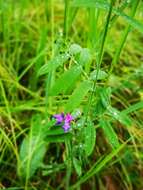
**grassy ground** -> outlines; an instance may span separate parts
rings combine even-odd
[[[70,190],[74,189],[111,190],[143,190],[143,141],[142,137],[143,133],[143,32],[143,2],[139,0],[121,1],[95,0],[48,0],[18,0],[0,0],[0,189],[19,190],[44,190],[63,189]],[[71,123],[70,130],[65,133],[61,126],[57,125],[53,115],[63,113],[71,113],[75,119]]]

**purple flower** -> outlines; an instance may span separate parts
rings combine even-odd
[[[69,123],[74,119],[71,114],[67,113],[69,114],[66,114],[65,118],[65,122]]]
[[[68,132],[70,128],[70,124],[74,119],[72,115],[68,113],[65,115],[63,114],[65,113],[60,113],[62,114],[56,114],[53,116],[56,120],[56,125],[59,125],[63,123],[62,129],[63,127],[64,131],[64,132]]]
[[[56,124],[58,125],[62,123],[64,120],[64,114],[62,113],[60,114],[56,114],[53,116],[56,120]]]
[[[68,132],[70,128],[70,127],[69,123],[64,122],[66,123],[61,127],[64,129],[64,132]]]

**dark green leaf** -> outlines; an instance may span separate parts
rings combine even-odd
[[[20,159],[18,163],[18,173],[20,177],[28,179],[33,176],[33,175],[38,168],[42,162],[46,149],[46,145],[44,141],[44,139],[46,134],[45,132],[49,129],[42,125],[42,121],[40,116],[38,115],[37,115],[32,118],[31,127],[29,134],[23,141],[20,150]]]
[[[46,64],[41,67],[38,73],[38,76],[44,75],[50,72],[51,71],[55,70],[59,65],[61,65],[69,59],[70,55],[66,53],[65,54],[61,54],[56,56]]]
[[[95,144],[96,138],[96,131],[93,123],[88,121],[87,125],[84,129],[84,133],[85,137],[84,147],[86,155],[87,156],[91,155],[92,151],[93,152]]]
[[[24,141],[22,143],[20,150],[20,159],[18,168],[19,170],[18,172],[20,177],[30,179],[28,178],[32,177],[35,172],[39,167],[42,162],[46,149],[46,147],[45,142],[40,139],[40,135],[39,137],[35,136],[32,136],[32,133],[31,135],[24,139]]]
[[[71,139],[72,135],[71,133],[64,133],[66,134],[61,135],[63,134],[59,135],[53,135],[49,136],[44,140],[47,142],[55,143],[58,142],[64,142],[70,139]]]
[[[93,110],[94,110],[94,114],[96,115],[100,115],[104,113],[108,108],[109,106],[110,108],[110,101],[111,93],[111,89],[109,88],[101,87],[103,88],[99,87],[101,88],[98,87],[96,90],[96,103]]]
[[[77,176],[81,176],[82,172],[81,164],[79,160],[78,159],[74,157],[73,160],[73,164],[77,174],[79,175]]]
[[[52,88],[50,92],[50,95],[58,95],[60,93],[64,93],[70,88],[71,88],[74,83],[77,79],[81,73],[82,69],[81,66],[75,66],[71,68],[62,74],[58,80],[57,78],[57,80]]]
[[[117,120],[124,125],[128,127],[131,127],[132,123],[132,121],[130,117],[126,114],[123,112],[121,112],[115,108],[111,107],[109,107],[108,110],[108,114],[113,118]]]
[[[100,121],[100,125],[103,129],[105,134],[105,136],[108,140],[109,144],[110,143],[113,148],[118,148],[120,144],[119,145],[118,138],[118,137],[115,132],[109,121],[108,121],[101,119]]]
[[[65,107],[66,112],[70,112],[77,108],[81,103],[83,99],[87,94],[90,89],[91,89],[92,85],[93,84],[89,81],[85,81],[81,83],[75,90],[68,101]]]

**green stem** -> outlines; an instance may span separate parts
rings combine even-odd
[[[97,82],[99,71],[102,61],[104,47],[107,34],[110,20],[111,15],[113,7],[114,1],[115,0],[111,0],[110,8],[108,13],[105,26],[101,45],[99,52],[99,55],[97,61],[97,67],[96,78],[94,82],[93,86],[92,90],[93,88],[91,95],[89,96],[87,108],[86,113],[85,123],[87,120],[87,119],[90,108],[93,96],[96,89]]]
[[[63,31],[65,39],[67,39],[68,29],[68,21],[69,7],[69,0],[65,0],[65,5],[64,18],[64,33]]]
[[[108,76],[110,76],[110,75],[112,72],[115,65],[119,60],[121,52],[126,41],[128,35],[131,28],[131,27],[129,24],[125,29],[122,36],[119,47],[118,48],[112,61]],[[133,4],[130,16],[133,18],[135,14],[140,0],[133,1],[134,4]]]
[[[66,148],[67,156],[66,161],[67,159],[67,166],[66,181],[66,190],[69,190],[70,185],[70,181],[72,170],[72,156],[71,152],[72,152],[70,140],[67,140],[65,144],[66,144]]]

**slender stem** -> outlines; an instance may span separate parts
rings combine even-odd
[[[70,185],[70,181],[72,170],[72,156],[71,152],[72,152],[70,140],[68,140],[66,141],[66,145],[67,159],[67,166],[66,181],[66,190],[69,190]]]
[[[116,52],[113,60],[112,61],[111,65],[108,75],[109,77],[112,72],[115,65],[119,60],[121,52],[126,41],[128,35],[131,28],[131,27],[129,24],[125,29],[122,36],[119,46]],[[135,14],[140,0],[133,1],[134,4],[133,4],[130,16],[133,18]]]
[[[65,5],[64,18],[64,33],[63,31],[65,38],[66,39],[67,39],[68,29],[68,19],[69,5],[69,1],[67,0],[65,0]]]
[[[91,95],[89,96],[87,108],[86,113],[85,123],[87,120],[87,119],[90,108],[93,96],[96,89],[97,82],[99,71],[102,61],[104,47],[107,34],[108,30],[109,23],[111,15],[114,2],[114,0],[111,0],[110,8],[108,13],[105,26],[104,30],[103,37],[100,49],[99,54],[97,61],[97,67],[96,78],[94,82]]]

